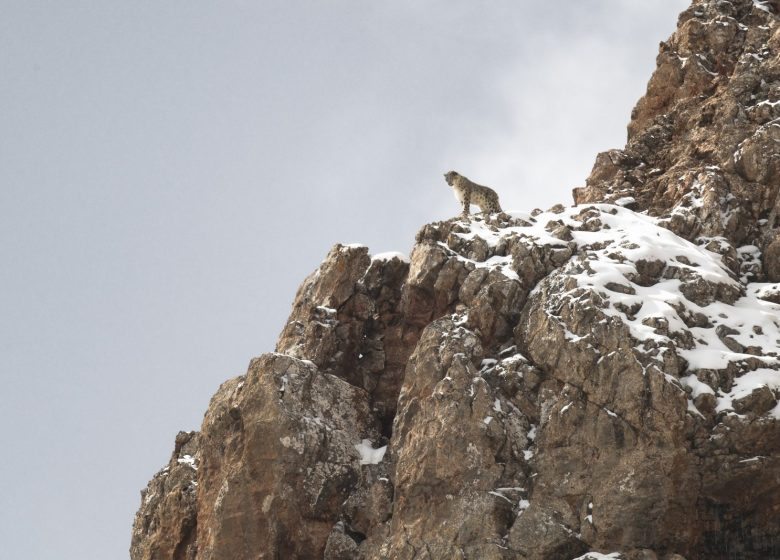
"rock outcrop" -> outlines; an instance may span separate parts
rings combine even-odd
[[[764,253],[780,251],[777,233],[780,184],[780,44],[777,2],[760,0],[697,0],[680,16],[676,32],[660,46],[656,71],[649,82],[647,92],[635,107],[628,127],[629,139],[625,149],[600,153],[585,187],[574,190],[575,203],[614,202],[664,218],[671,230],[691,240],[703,236],[723,236],[736,245],[757,245]],[[772,283],[780,280],[776,257],[764,262],[766,274]]]
[[[658,68],[632,116],[626,149],[600,154],[585,188],[575,190],[575,207],[447,220],[422,227],[409,259],[397,254],[370,256],[366,247],[337,245],[300,288],[275,350],[252,361],[246,375],[224,382],[210,403],[200,433],[179,433],[171,462],[148,483],[133,528],[131,559],[488,559],[560,560],[609,558],[664,560],[780,558],[780,225],[777,216],[780,181],[780,20],[775,3],[757,0],[697,1],[681,15],[678,30],[660,49]]]

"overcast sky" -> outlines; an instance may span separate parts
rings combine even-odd
[[[4,0],[0,1],[0,299],[0,535],[1,557],[67,560],[126,558],[133,515],[140,503],[139,490],[169,458],[178,429],[197,429],[212,394],[224,379],[244,372],[250,358],[272,349],[298,285],[336,242],[363,242],[374,252],[411,250],[415,232],[425,223],[453,216],[460,210],[441,173],[453,169],[499,191],[505,209],[525,210],[571,202],[570,190],[584,183],[598,151],[623,146],[631,108],[644,91],[660,41],[670,34],[687,0],[476,1],[452,0],[228,1]]]

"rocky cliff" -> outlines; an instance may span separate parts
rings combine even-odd
[[[409,259],[396,255],[370,256],[366,247],[337,245],[301,286],[275,352],[252,360],[246,375],[226,381],[213,397],[199,433],[179,433],[170,463],[145,488],[132,532],[131,559],[484,559],[569,560],[574,558],[673,559],[780,559],[780,198],[780,20],[776,2],[753,0],[697,0],[680,17],[678,29],[660,49],[657,69],[631,117],[627,147],[600,154],[585,187],[574,191],[576,206],[453,220],[423,226]]]

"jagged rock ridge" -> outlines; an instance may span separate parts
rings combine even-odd
[[[336,246],[301,287],[274,353],[253,360],[246,375],[225,382],[213,398],[199,433],[179,433],[171,461],[148,484],[133,528],[132,559],[449,558],[568,560],[577,557],[643,559],[780,558],[780,273],[776,202],[780,181],[780,24],[772,1],[697,1],[681,15],[678,30],[661,48],[657,70],[633,114],[626,149],[600,154],[585,188],[574,191],[578,206],[435,223],[422,228],[410,257],[370,255],[364,246]]]

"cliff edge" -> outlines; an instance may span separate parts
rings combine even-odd
[[[172,458],[145,488],[132,532],[131,559],[494,559],[557,560],[615,558],[627,560],[780,559],[780,223],[780,21],[777,3],[757,0],[696,0],[680,17],[678,29],[660,49],[657,69],[632,115],[626,148],[600,154],[585,187],[574,191],[576,206],[450,220],[423,226],[409,258],[396,254],[370,255],[366,247],[337,245],[300,287],[274,352],[252,360],[246,375],[226,381],[212,398],[200,431],[178,434]]]

